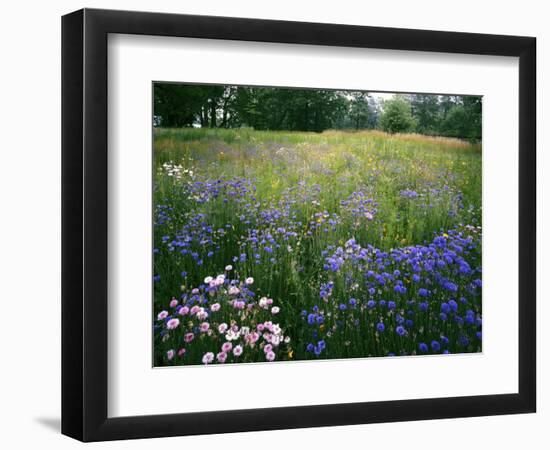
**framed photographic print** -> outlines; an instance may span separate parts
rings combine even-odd
[[[535,160],[535,38],[231,18],[83,9],[62,18],[63,188],[62,433],[84,441],[93,441],[534,412],[536,403]]]

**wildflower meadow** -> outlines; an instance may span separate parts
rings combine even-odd
[[[248,127],[154,127],[154,164],[153,221],[154,230],[153,307],[154,366],[265,362],[481,352],[482,347],[481,194],[481,145],[471,140],[406,133],[389,133],[376,129],[307,131],[265,130]]]

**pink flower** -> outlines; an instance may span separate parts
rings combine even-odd
[[[183,357],[186,352],[186,349],[185,348],[181,348],[180,350],[179,348],[178,355],[178,356]]]
[[[180,323],[179,319],[175,318],[173,318],[169,320],[166,325],[168,329],[174,329],[178,327]]]
[[[240,292],[239,288],[238,288],[235,286],[230,286],[228,290],[229,295],[238,295]]]
[[[271,308],[271,313],[274,314],[274,315],[279,313],[280,312],[280,308],[276,306],[275,306]]]
[[[189,307],[187,306],[183,306],[178,310],[178,314],[183,316],[189,313]]]
[[[214,303],[216,304],[211,305],[211,310],[214,312],[216,312],[220,310],[221,305],[218,303]]]
[[[272,348],[273,348],[271,344],[266,344],[268,345],[265,345],[264,349],[263,349],[266,354],[270,352],[272,352]]]
[[[178,300],[174,298],[173,298],[170,303],[170,307],[174,308],[175,307],[178,305]]]
[[[222,344],[222,351],[226,353],[227,353],[231,350],[233,346],[231,342],[224,342],[226,343]]]
[[[275,353],[272,351],[270,351],[266,353],[266,359],[271,362],[275,360]]]
[[[186,343],[190,343],[194,338],[194,333],[190,332],[191,333],[186,333],[184,336],[184,340]]]
[[[243,301],[234,301],[233,303],[233,307],[237,309],[244,309],[245,305],[245,302]]]
[[[208,352],[204,354],[202,358],[202,362],[205,364],[207,364],[211,363],[214,359],[214,355],[212,352]]]
[[[166,310],[162,311],[158,314],[157,319],[160,320],[164,320],[169,314]]]
[[[254,331],[246,336],[246,341],[251,344],[252,344],[256,343],[259,339],[260,338],[260,334],[258,332]]]
[[[175,354],[174,350],[170,349],[172,350],[168,350],[166,354],[168,360],[172,360]]]
[[[225,323],[223,323],[219,325],[218,328],[219,333],[224,334],[228,327],[229,326]]]
[[[203,320],[207,319],[209,315],[204,309],[205,308],[199,308],[201,309],[197,312],[196,316],[199,320]]]
[[[227,356],[228,355],[224,352],[221,352],[217,354],[217,358],[218,362],[223,363],[225,363]]]
[[[262,331],[264,330],[264,324],[261,323],[257,325],[257,330],[261,332]]]
[[[243,349],[241,345],[237,345],[233,350],[233,354],[237,357],[241,355],[243,353]]]
[[[195,289],[192,289],[191,293],[194,295],[200,294],[199,293],[199,289],[197,288],[193,288]]]
[[[191,315],[195,315],[200,309],[200,307],[196,305],[194,305],[191,309],[190,311]]]
[[[210,324],[207,322],[202,322],[200,325],[200,331],[203,332],[203,333],[208,331],[210,327]]]
[[[252,277],[248,277],[247,279],[246,277],[245,283],[248,285],[250,285],[254,283],[254,279]]]

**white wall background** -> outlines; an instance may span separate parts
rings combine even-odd
[[[75,448],[83,445],[59,434],[60,398],[60,15],[82,7],[148,10],[167,12],[342,23],[536,36],[538,40],[539,259],[538,274],[542,280],[550,268],[550,259],[543,254],[550,249],[550,238],[542,232],[550,224],[549,207],[543,207],[543,199],[549,197],[550,182],[541,179],[550,171],[550,157],[543,151],[544,143],[550,142],[550,131],[545,125],[544,108],[550,106],[550,34],[544,2],[534,0],[486,2],[467,0],[450,4],[436,0],[360,2],[351,0],[299,2],[294,0],[249,1],[245,0],[194,2],[160,0],[60,1],[45,2],[20,0],[4,3],[0,17],[0,159],[0,174],[2,215],[0,221],[0,296],[2,309],[0,335],[2,366],[0,373],[0,441],[2,448]],[[202,448],[294,448],[304,445],[321,449],[355,445],[374,448],[405,446],[410,449],[517,448],[545,448],[550,444],[547,428],[550,418],[550,391],[544,381],[550,374],[550,356],[547,351],[550,333],[542,320],[550,311],[544,300],[550,291],[547,284],[539,282],[538,360],[539,364],[539,412],[535,415],[511,416],[267,432],[192,437],[96,444],[93,448],[150,448],[154,445],[196,446]]]

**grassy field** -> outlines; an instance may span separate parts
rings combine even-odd
[[[460,140],[413,135],[389,135],[378,131],[306,133],[294,132],[264,132],[247,129],[188,129],[154,129],[154,331],[155,365],[249,362],[422,354],[476,352],[481,350],[481,147]]]

